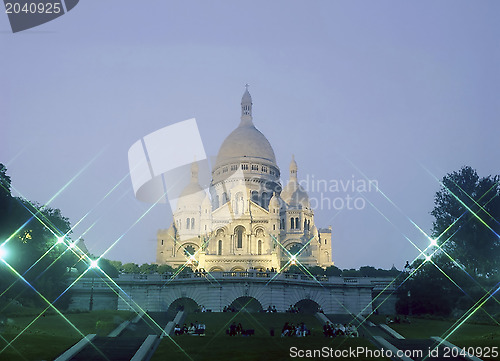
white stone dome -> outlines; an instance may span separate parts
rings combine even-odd
[[[177,210],[186,209],[191,209],[200,207],[206,196],[206,192],[202,189],[198,183],[190,183],[185,187],[177,201]]]
[[[218,153],[216,163],[216,168],[223,165],[242,158],[252,158],[258,160],[266,161],[276,165],[276,157],[273,149],[266,137],[255,127],[251,121],[247,121],[243,120],[240,124],[223,142]]]
[[[289,206],[294,207],[301,206],[304,208],[310,208],[309,198],[307,193],[298,183],[294,181],[290,181],[282,191],[281,193],[281,197]]]
[[[205,190],[200,187],[198,180],[198,171],[199,167],[197,162],[193,162],[191,168],[191,180],[189,184],[184,188],[179,197],[177,201],[177,210],[188,209],[195,209],[199,208],[207,195]]]

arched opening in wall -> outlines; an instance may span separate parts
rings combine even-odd
[[[236,299],[232,302],[230,306],[234,308],[238,311],[243,310],[248,312],[251,313],[261,312],[263,308],[262,309],[262,304],[256,299],[252,297],[247,296],[243,296]]]
[[[186,297],[181,297],[172,302],[169,307],[167,311],[167,313],[171,313],[171,314],[175,315],[176,312],[181,311],[186,311],[189,313],[199,310],[199,306],[193,299]]]
[[[261,206],[266,209],[268,209],[269,201],[270,200],[269,195],[267,192],[263,192],[262,195],[261,202]]]
[[[218,255],[222,255],[222,240],[219,240],[218,243],[218,249],[217,253]]]
[[[240,266],[236,266],[232,268],[231,271],[232,272],[243,272],[247,271],[242,267]]]
[[[184,255],[189,258],[190,257],[195,255],[196,251],[193,245],[188,245],[184,247]]]
[[[243,226],[239,226],[235,229],[236,247],[237,248],[243,248],[243,236],[245,232],[245,228]]]
[[[259,196],[257,191],[252,191],[251,194],[251,199],[254,203],[259,204]]]
[[[222,197],[222,204],[224,204],[228,202],[228,200],[227,193],[225,192],[223,192]]]
[[[217,266],[212,267],[209,271],[210,272],[222,272],[224,271],[221,267]]]
[[[305,299],[301,300],[295,304],[295,308],[299,310],[299,313],[310,314],[314,314],[319,311],[320,307],[320,305],[316,302],[312,300],[308,299]]]
[[[262,241],[260,240],[258,240],[258,255],[262,255]]]
[[[295,243],[288,248],[288,249],[291,255],[294,256],[298,257],[300,253],[301,253],[305,250],[301,249],[303,248],[303,245],[299,243]]]

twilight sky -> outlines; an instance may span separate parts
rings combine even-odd
[[[0,15],[0,162],[6,164],[16,194],[61,209],[75,226],[72,239],[82,235],[92,254],[99,255],[116,242],[106,257],[127,262],[155,262],[156,229],[169,227],[171,212],[166,204],[153,207],[135,200],[128,171],[127,149],[138,139],[163,127],[195,116],[207,155],[215,157],[224,138],[239,124],[240,102],[245,83],[249,83],[253,101],[254,124],[271,141],[286,184],[290,159],[293,153],[299,167],[299,179],[308,180],[310,198],[316,199],[315,219],[318,227],[333,226],[333,260],[341,269],[366,265],[388,268],[394,264],[399,268],[420,254],[413,244],[424,249],[429,242],[416,226],[430,233],[434,193],[439,189],[438,179],[466,164],[476,168],[480,176],[499,173],[500,100],[500,1],[402,1],[177,1],[85,0],[63,17],[33,29],[12,35],[6,14]],[[313,179],[330,185],[367,180],[375,180],[381,190],[361,193],[347,189],[312,191]],[[346,198],[358,199],[358,209],[348,209]]]

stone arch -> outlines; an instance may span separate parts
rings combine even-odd
[[[176,254],[179,255],[179,252],[183,252],[180,254],[183,254],[185,248],[189,246],[194,248],[195,252],[199,251],[200,246],[193,242],[187,242],[182,244],[177,248]]]
[[[210,268],[209,272],[222,272],[224,271],[222,267],[218,266],[212,266],[214,267]]]
[[[242,272],[247,271],[241,266],[235,266],[231,268],[231,272]]]
[[[303,299],[295,303],[295,307],[299,308],[299,313],[310,314],[315,314],[321,308],[320,304],[313,300],[309,299]]]
[[[239,249],[243,248],[244,244],[244,240],[246,232],[245,226],[239,225],[234,229],[235,243],[235,248]]]
[[[171,302],[167,310],[167,312],[175,312],[183,310],[185,311],[192,312],[199,309],[199,305],[198,304],[193,298],[184,296],[178,298]]]
[[[307,302],[308,306],[312,304],[308,302],[310,301],[314,303],[312,305],[316,304],[324,310],[326,310],[325,306],[327,305],[329,301],[319,289],[315,289],[300,287],[295,286],[290,289],[289,297],[287,302],[286,309],[290,306],[299,305],[299,308],[302,301]]]
[[[302,249],[303,244],[301,242],[295,241],[293,242],[291,242],[284,247],[293,255],[297,254],[299,252],[302,248],[301,254],[302,253],[303,253],[305,249],[306,248]]]
[[[248,312],[259,312],[263,310],[262,303],[254,297],[248,296],[240,296],[231,302],[230,306],[234,308],[239,311],[244,310]]]
[[[257,236],[261,235],[264,236],[266,232],[264,227],[262,225],[258,225],[253,228],[253,233]]]

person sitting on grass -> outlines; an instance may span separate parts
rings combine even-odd
[[[282,329],[281,337],[283,337],[288,336],[288,335],[290,331],[290,327],[288,322],[285,322],[285,323]]]
[[[243,328],[241,323],[238,323],[237,328],[236,326],[236,331],[237,335],[241,335],[243,332]]]
[[[174,335],[181,335],[182,333],[181,329],[179,324],[176,324],[174,328]]]
[[[333,329],[329,321],[327,321],[325,325],[323,327],[323,333],[325,337],[333,337],[334,333],[333,334]]]
[[[182,331],[181,334],[187,334],[188,332],[188,328],[186,324],[184,324],[181,331]]]
[[[201,323],[200,322],[197,326],[197,330],[196,333],[202,336],[206,335],[205,334],[205,328],[206,328],[205,324]]]
[[[196,331],[196,328],[194,324],[192,323],[191,323],[188,329],[187,333],[190,335],[194,335]]]
[[[234,321],[230,326],[229,331],[229,336],[235,336],[236,334],[236,325]]]
[[[358,331],[357,330],[355,326],[352,323],[348,325],[347,330],[347,335],[351,337],[359,337]]]

